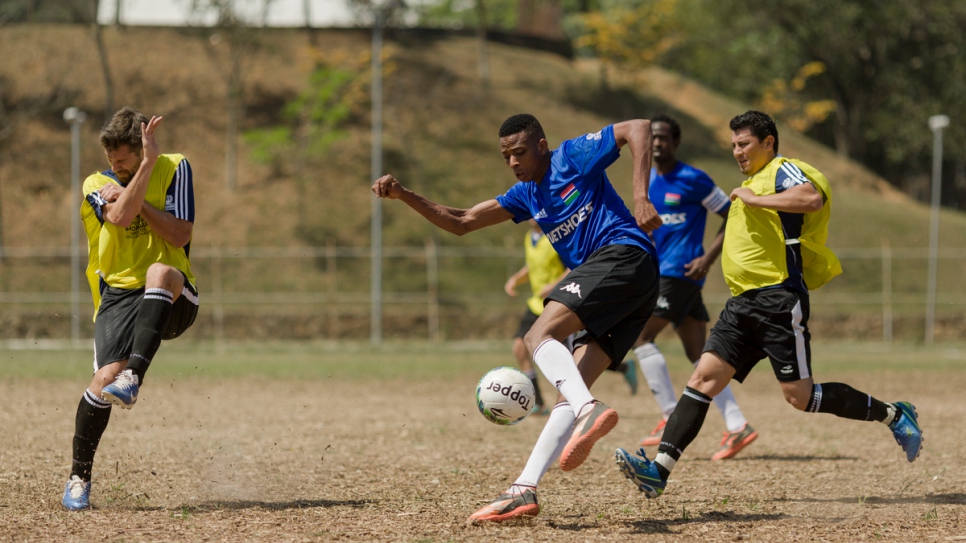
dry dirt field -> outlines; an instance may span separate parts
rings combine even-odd
[[[630,447],[656,423],[657,410],[647,389],[632,397],[618,374],[605,375],[595,388],[596,395],[619,410],[622,422],[597,446],[583,467],[566,474],[555,468],[546,475],[538,492],[543,510],[536,519],[504,525],[469,526],[465,518],[505,489],[518,473],[543,424],[537,416],[509,429],[487,423],[476,411],[471,393],[480,374],[475,367],[432,382],[409,379],[208,377],[196,378],[149,377],[134,411],[115,411],[96,458],[91,512],[64,512],[59,502],[68,472],[75,408],[86,381],[65,378],[1,377],[0,395],[8,400],[0,415],[0,541],[555,541],[966,541],[966,371],[836,373],[826,380],[846,381],[885,399],[915,401],[927,439],[921,459],[909,465],[885,426],[798,413],[783,404],[769,369],[760,366],[735,393],[760,438],[734,461],[710,462],[724,424],[713,408],[703,430],[676,468],[665,496],[649,502],[619,473],[612,460],[615,447]],[[685,373],[672,373],[678,386]]]

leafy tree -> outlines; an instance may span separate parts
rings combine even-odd
[[[966,2],[918,0],[816,2],[812,0],[748,3],[737,0],[602,0],[599,10],[581,17],[576,40],[610,63],[639,66],[656,63],[775,114],[777,118],[831,145],[841,154],[860,161],[899,186],[905,178],[929,171],[932,139],[925,122],[930,115],[944,112],[954,120],[946,135],[947,155],[962,164],[966,152],[966,63],[966,34]]]
[[[368,63],[368,54],[351,59],[345,55],[333,54],[328,57],[318,56],[313,70],[309,75],[305,89],[282,107],[280,118],[281,124],[246,131],[243,138],[250,147],[252,159],[271,166],[272,178],[295,177],[298,189],[298,216],[300,224],[305,222],[306,184],[314,177],[319,165],[332,145],[348,136],[344,128],[359,111],[368,99],[368,77],[362,76]]]

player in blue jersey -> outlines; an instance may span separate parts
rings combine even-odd
[[[705,172],[679,161],[675,156],[681,140],[681,130],[676,120],[664,114],[651,118],[655,167],[651,173],[649,195],[664,224],[651,233],[660,261],[660,294],[653,314],[638,339],[633,351],[663,416],[655,429],[639,442],[641,446],[658,446],[665,425],[677,403],[664,356],[653,341],[670,323],[681,340],[686,356],[694,365],[700,357],[706,338],[706,324],[710,319],[702,298],[701,292],[708,270],[721,253],[730,200]],[[712,456],[712,460],[730,459],[759,435],[747,422],[737,403],[730,386],[714,397],[714,403],[724,418],[727,428],[719,450]],[[708,213],[720,215],[724,219],[716,236],[706,252],[702,245]]]
[[[645,233],[661,225],[661,219],[648,198],[652,138],[649,120],[625,121],[564,142],[551,152],[540,122],[530,114],[518,114],[507,119],[499,130],[501,153],[518,181],[504,194],[464,210],[437,204],[403,187],[392,175],[382,176],[371,187],[377,197],[401,200],[438,227],[458,235],[510,220],[518,223],[533,218],[540,225],[570,273],[546,298],[544,310],[524,338],[532,359],[559,392],[556,403],[520,477],[498,498],[472,515],[470,521],[501,521],[540,513],[535,490],[540,479],[558,455],[563,472],[577,468],[587,458],[594,444],[618,423],[617,413],[593,397],[588,389],[606,368],[619,365],[649,318],[657,298],[659,273],[653,245]],[[605,175],[605,169],[617,159],[624,144],[630,148],[633,159],[634,215],[629,211]],[[563,344],[567,337],[577,332],[573,352]]]
[[[915,408],[910,402],[884,402],[845,383],[832,382],[816,383],[812,373],[809,324],[809,292],[822,286],[842,271],[836,255],[825,246],[833,196],[830,183],[821,172],[805,162],[778,155],[779,133],[773,119],[760,111],[749,111],[730,120],[733,155],[741,172],[750,177],[730,193],[731,205],[722,254],[722,272],[732,294],[711,331],[699,361],[663,433],[655,460],[648,460],[642,449],[636,458],[623,449],[616,449],[616,462],[625,476],[650,498],[657,498],[665,491],[671,471],[700,430],[712,400],[733,379],[742,382],[758,362],[767,357],[787,403],[806,413],[826,413],[852,420],[879,421],[888,427],[910,463],[921,453],[922,433]]]

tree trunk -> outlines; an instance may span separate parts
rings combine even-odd
[[[227,85],[227,113],[226,136],[226,186],[229,191],[234,191],[237,181],[238,132],[241,121],[241,98],[242,94],[241,55],[238,44],[232,43],[230,52],[231,64]]]
[[[490,81],[488,59],[487,34],[487,23],[485,5],[485,0],[476,0],[477,25],[476,32],[478,55],[478,68],[481,85],[484,91],[488,90]]]
[[[106,119],[111,117],[114,112],[114,95],[113,82],[107,54],[107,49],[104,44],[103,35],[103,27],[95,21],[93,28],[94,37],[102,70],[102,74],[104,79],[105,103],[104,113]]]

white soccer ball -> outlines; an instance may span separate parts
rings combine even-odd
[[[520,422],[530,414],[534,406],[535,400],[535,393],[530,379],[523,372],[511,367],[498,367],[485,374],[479,382],[476,391],[476,398],[479,411],[491,422],[502,425],[511,425]]]

